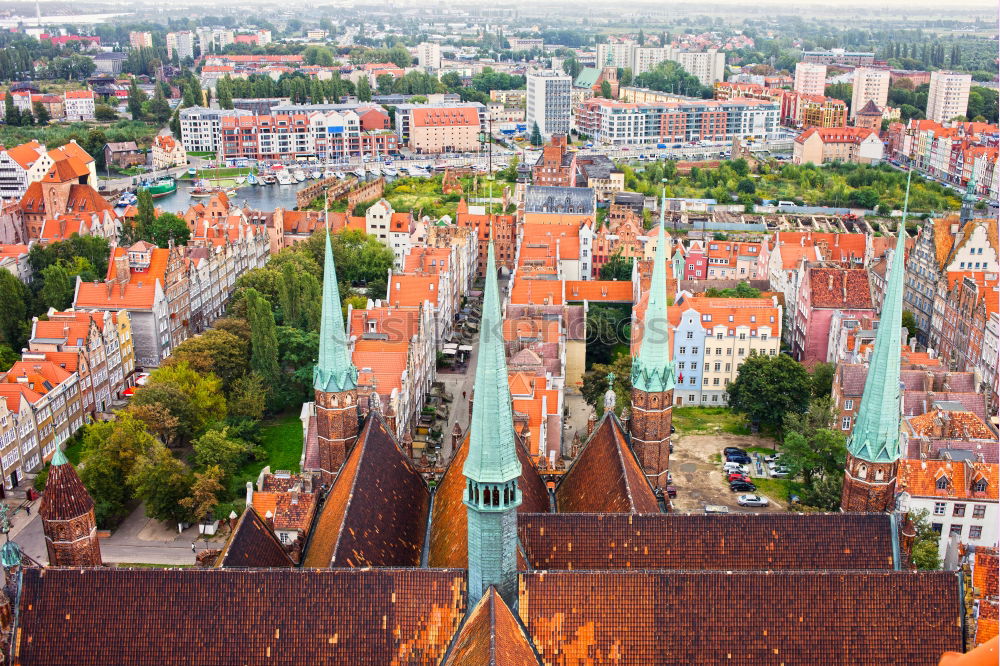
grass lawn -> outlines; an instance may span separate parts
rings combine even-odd
[[[680,434],[705,433],[712,433],[720,430],[731,434],[744,435],[750,435],[749,429],[746,425],[744,417],[724,407],[675,407],[673,411],[672,423]]]
[[[263,460],[253,461],[240,468],[234,476],[231,485],[234,495],[238,497],[240,488],[244,488],[247,481],[255,482],[261,470],[266,466],[270,466],[271,470],[289,470],[294,473],[298,472],[303,445],[302,426],[297,413],[286,413],[265,421],[261,427],[261,446],[267,454]]]
[[[197,151],[188,151],[185,153],[189,156],[200,157],[210,157],[214,158],[217,154],[213,152]]]
[[[83,448],[82,437],[74,437],[67,445],[64,452],[69,461],[75,466],[78,466],[82,457]]]
[[[789,493],[801,495],[801,484],[795,481],[788,479],[764,478],[758,478],[756,477],[751,480],[756,486],[759,492],[775,500],[783,502],[788,502]]]
[[[747,452],[753,452],[758,453],[762,455],[772,455],[776,453],[776,449],[764,447],[747,447]]]
[[[189,180],[197,178],[205,178],[210,179],[221,178],[231,176],[245,175],[255,169],[249,167],[239,168],[211,168],[199,170],[196,176],[192,176],[186,172],[178,178],[185,180]]]

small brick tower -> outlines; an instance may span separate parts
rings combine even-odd
[[[904,214],[900,223],[880,319],[883,324],[878,329],[855,426],[848,442],[841,507],[842,511],[861,512],[885,512],[895,507],[895,490],[899,459],[901,455],[900,428],[900,402],[902,394],[900,386],[901,324],[905,261],[905,227],[906,213],[904,205]]]
[[[665,199],[661,204],[661,216],[654,262],[639,354],[633,360],[632,372],[631,415],[629,423],[631,445],[653,487],[663,488],[667,486],[673,394],[675,383],[674,365],[670,358],[670,341],[667,311],[667,281],[666,277],[667,247],[664,221]]]
[[[330,237],[328,231],[325,243],[325,252],[319,358],[314,370],[316,424],[321,481],[328,484],[333,481],[357,438],[359,429],[357,383],[358,371],[350,359],[344,322],[341,306]]]
[[[93,501],[73,467],[58,447],[53,457],[39,511],[41,517],[46,548],[50,566],[94,567],[103,565],[97,533]]]

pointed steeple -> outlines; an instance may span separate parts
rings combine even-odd
[[[633,360],[632,375],[633,388],[652,393],[665,392],[673,389],[675,384],[674,373],[674,365],[670,359],[667,308],[667,292],[666,269],[667,244],[665,230],[665,193],[661,202],[660,220],[652,275],[639,355]]]
[[[319,357],[314,370],[314,390],[332,393],[356,388],[358,372],[348,355],[348,346],[336,275],[329,229],[326,230],[325,249]]]
[[[517,602],[517,540],[516,511],[522,500],[522,490],[517,486],[522,469],[515,446],[511,401],[505,360],[494,248],[492,239],[488,246],[485,287],[468,454],[462,469],[466,480],[463,501],[467,508],[469,604],[472,608],[492,584],[510,606]]]
[[[494,247],[492,240],[488,244],[486,275],[478,357],[474,388],[474,400],[471,424],[471,437],[469,454],[463,468],[464,475],[475,482],[501,483],[520,477],[521,469],[515,449],[511,400],[502,334],[502,323],[496,275]]]
[[[66,457],[64,452],[61,448],[57,447],[55,452],[50,462],[52,466],[64,465],[69,463],[68,458]]]
[[[895,462],[900,456],[900,366],[902,337],[901,328],[905,265],[905,240],[906,204],[900,224],[892,264],[887,281],[879,327],[876,337],[856,422],[848,444],[848,452],[855,457],[870,462]],[[908,202],[909,184],[908,180],[907,197]]]

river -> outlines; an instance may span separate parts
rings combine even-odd
[[[294,208],[296,204],[296,194],[301,187],[309,183],[286,185],[248,186],[241,187],[230,199],[232,204],[243,207],[244,203],[252,209],[269,212],[279,207],[290,209]],[[175,193],[156,199],[154,204],[163,211],[182,214],[193,204],[207,201],[207,198],[193,198],[189,195],[190,185],[189,181],[180,181],[178,189]]]

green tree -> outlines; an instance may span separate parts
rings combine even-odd
[[[600,280],[628,281],[632,279],[633,259],[623,257],[620,253],[616,251],[600,269]]]
[[[189,496],[180,500],[180,505],[190,513],[195,521],[199,522],[211,519],[219,502],[219,498],[224,490],[221,480],[225,477],[222,469],[216,466],[207,468],[201,472],[195,473]]]
[[[907,340],[911,339],[916,337],[918,332],[918,326],[913,312],[905,309],[902,314],[901,322],[901,326],[907,329]]]
[[[607,99],[613,99],[611,83],[605,79],[601,84],[601,92],[600,96]]]
[[[153,519],[173,523],[187,522],[190,518],[190,513],[180,502],[190,494],[193,479],[190,471],[184,463],[173,456],[163,444],[156,442],[138,458],[128,478],[128,483],[134,490],[135,497],[144,503],[146,516]]]
[[[627,350],[630,339],[630,308],[626,305],[599,303],[591,303],[587,311],[586,332],[587,362],[592,363],[612,363],[616,356],[623,353],[627,356]]]
[[[370,102],[372,97],[372,90],[367,77],[361,77],[356,84],[356,96],[361,101]]]
[[[942,563],[939,554],[939,546],[940,534],[933,528],[928,519],[929,515],[927,510],[910,511],[909,517],[912,522],[916,532],[911,554],[912,563],[919,570],[940,570]]]
[[[200,436],[213,424],[223,421],[226,416],[226,401],[221,389],[221,380],[213,374],[202,375],[183,362],[162,366],[151,373],[145,386],[133,396],[132,404],[159,405],[179,420],[178,436],[183,443]]]
[[[142,237],[162,248],[168,247],[170,240],[179,245],[185,245],[190,237],[190,230],[186,222],[175,214],[169,212],[158,215],[147,227]]]
[[[161,87],[157,86],[155,92],[153,99],[148,103],[147,108],[148,113],[157,123],[162,124],[167,122],[171,116],[171,109],[164,95]]]
[[[216,95],[218,104],[221,109],[233,109],[233,90],[231,77],[227,76],[218,81],[216,87]]]
[[[13,364],[21,360],[19,355],[8,344],[0,343],[0,372],[5,372],[10,369]]]
[[[50,265],[41,271],[42,285],[39,296],[43,304],[48,308],[54,308],[58,310],[64,310],[71,304],[74,293],[75,284],[69,273],[61,262]]]
[[[118,120],[118,113],[112,106],[99,103],[95,105],[95,120],[102,122],[112,122]]]
[[[48,125],[51,119],[51,116],[47,108],[40,102],[36,101],[32,106],[36,124],[41,126]]]
[[[594,364],[589,371],[584,374],[581,393],[586,403],[594,408],[598,419],[602,417],[604,412],[604,397],[608,389],[608,374],[615,374],[613,385],[616,396],[616,413],[620,415],[622,408],[631,403],[631,373],[632,359],[627,355],[620,355],[612,364]]]
[[[155,207],[151,193],[146,189],[140,188],[137,192],[137,212],[133,221],[123,223],[121,235],[124,243],[131,244],[140,240],[147,240],[156,220]]]
[[[318,330],[320,317],[322,288],[316,277],[309,273],[296,270],[292,262],[287,262],[281,268],[278,289],[282,315],[282,320],[285,325],[307,330]]]
[[[147,99],[147,95],[140,90],[137,85],[137,81],[134,77],[129,90],[128,99],[128,110],[133,120],[141,120],[143,117],[143,104]]]
[[[534,122],[531,133],[530,140],[531,145],[536,146],[541,146],[543,142],[542,136],[537,122]]]
[[[251,368],[270,384],[276,383],[279,379],[278,350],[274,317],[270,302],[254,289],[248,289],[245,294],[247,317],[251,330]]]
[[[727,388],[729,406],[734,411],[746,414],[752,423],[765,427],[781,428],[786,414],[806,412],[811,394],[811,378],[803,366],[787,355],[767,356],[752,352],[738,370],[737,378]]]
[[[5,95],[5,114],[4,119],[8,126],[19,126],[21,123],[21,112],[15,104],[10,90],[8,90]]]
[[[28,329],[27,314],[28,291],[24,284],[8,270],[0,270],[0,341],[7,344],[14,349],[21,349],[26,341]]]
[[[179,116],[179,108],[173,112],[173,113],[170,119],[169,125],[168,125],[172,135],[177,138],[181,137],[181,132]]]
[[[136,480],[133,475],[139,462],[156,445],[156,441],[146,429],[143,423],[127,412],[119,412],[115,421],[96,422],[87,426],[82,437],[82,464],[78,474],[95,503],[95,516],[99,527],[106,528],[115,526],[127,513],[126,505],[132,497],[134,488],[129,479]]]
[[[258,422],[263,419],[266,403],[265,399],[266,391],[263,380],[258,374],[250,372],[244,375],[233,382],[228,401],[230,420],[252,422]]]
[[[798,432],[788,432],[780,447],[782,462],[786,464],[794,476],[800,476],[807,486],[812,485],[817,478],[829,475],[836,475],[844,466],[846,455],[846,439],[842,433],[825,428],[819,428],[809,435]]]
[[[835,372],[835,365],[821,362],[816,364],[812,370],[812,393],[815,398],[829,397],[831,393],[833,380]]]
[[[209,430],[193,443],[194,461],[196,466],[201,469],[205,469],[216,466],[224,472],[224,478],[230,478],[246,460],[254,448],[248,443],[231,436],[229,427]]]
[[[800,499],[802,504],[808,506],[825,511],[837,511],[840,507],[844,474],[840,470],[817,478],[810,484],[802,488]]]
[[[164,362],[164,365],[173,365],[186,362],[190,368],[203,375],[214,374],[220,379],[224,388],[232,387],[249,370],[249,340],[238,336],[229,331],[213,327],[201,334],[183,341]]]

